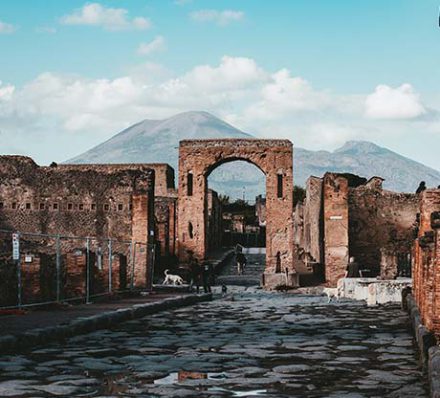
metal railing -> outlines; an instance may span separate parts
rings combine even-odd
[[[34,233],[23,233],[0,229],[0,310],[72,301],[82,301],[90,304],[91,298],[144,288],[151,288],[155,257],[155,245],[141,242],[127,241],[110,238],[84,237]],[[12,237],[15,232],[19,237],[19,257],[14,259]]]

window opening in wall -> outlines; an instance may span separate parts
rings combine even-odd
[[[278,251],[276,255],[276,268],[275,272],[277,273],[281,273],[281,255],[279,251]]]
[[[53,203],[53,210],[58,210],[58,203]]]
[[[4,207],[4,202],[0,202],[0,209],[3,209]]]
[[[40,203],[39,207],[41,209],[39,210],[44,210],[45,208],[45,203]]]
[[[277,196],[278,198],[282,198],[283,196],[283,176],[282,174],[278,174],[277,177]]]
[[[118,211],[122,211],[123,209],[123,204],[118,204]]]
[[[109,210],[109,204],[104,204],[104,210],[107,211]]]
[[[12,204],[12,209],[17,209],[17,204],[18,203],[14,202]]]
[[[96,210],[96,204],[92,203],[91,206],[91,210]]]
[[[187,176],[187,196],[192,196],[193,194],[193,175],[190,171]]]
[[[26,209],[29,210],[31,209],[31,203],[26,203]]]
[[[73,204],[72,203],[68,203],[68,210],[72,210],[73,208]]]
[[[188,226],[188,230],[190,238],[193,239],[193,226],[191,222],[189,222]]]

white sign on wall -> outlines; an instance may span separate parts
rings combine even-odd
[[[19,234],[17,233],[13,233],[12,236],[12,254],[13,260],[18,261],[20,258],[20,250],[19,245],[20,247]]]

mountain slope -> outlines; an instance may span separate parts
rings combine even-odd
[[[178,148],[180,139],[217,138],[251,138],[253,137],[237,129],[218,118],[206,112],[185,112],[164,120],[145,120],[124,130],[105,142],[68,161],[68,163],[117,163],[121,162],[144,163],[168,163],[176,168],[178,161]]]
[[[68,163],[118,163],[122,162],[145,163],[163,162],[168,163],[177,170],[179,141],[183,139],[236,138],[252,138],[254,137],[237,129],[207,112],[186,112],[164,120],[145,120],[130,127],[101,144],[82,154],[68,161]],[[349,141],[342,147],[333,152],[323,151],[312,151],[299,148],[294,148],[294,172],[295,184],[303,186],[310,175],[321,176],[328,171],[354,173],[365,177],[380,176],[385,178],[384,186],[388,189],[397,191],[414,192],[421,180],[425,180],[430,187],[440,185],[440,172],[409,159],[387,149],[366,141]],[[209,186],[221,193],[226,193],[233,197],[242,197],[245,193],[246,199],[252,199],[257,195],[265,192],[265,177],[256,167],[245,162],[235,162],[226,164],[212,172],[209,178]]]

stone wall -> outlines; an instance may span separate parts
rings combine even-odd
[[[349,189],[349,250],[350,256],[354,256],[362,268],[372,270],[374,275],[380,275],[385,279],[392,279],[397,276],[397,259],[402,255],[409,255],[413,240],[413,229],[418,209],[418,201],[415,194],[396,193],[382,190],[382,179],[374,178],[366,184]]]
[[[422,193],[419,198],[420,202],[420,213],[417,234],[418,237],[414,245],[413,280],[413,295],[420,312],[421,320],[428,330],[440,337],[440,246],[440,236],[439,232],[440,224],[440,190],[427,190]]]
[[[220,140],[185,140],[180,142],[179,153],[179,235],[179,258],[185,261],[189,249],[200,259],[206,258],[208,243],[206,234],[207,216],[206,206],[207,180],[210,173],[221,164],[237,160],[243,160],[252,163],[261,169],[266,174],[266,241],[267,245],[266,260],[266,272],[274,274],[280,262],[283,270],[287,268],[294,276],[293,249],[293,154],[292,142],[286,140],[230,139]],[[273,277],[270,283],[275,283]]]
[[[330,285],[335,286],[338,280],[344,277],[349,258],[349,246],[348,228],[349,222],[348,217],[349,213],[348,202],[348,182],[346,178],[340,175],[333,173],[326,173],[323,179],[323,208],[324,230],[324,248],[325,276],[326,280]]]
[[[207,233],[208,237],[208,250],[214,250],[220,248],[222,244],[223,225],[222,218],[222,208],[217,192],[209,188],[207,198],[208,224],[208,229]]]
[[[382,178],[375,177],[368,181],[354,175],[333,173],[327,173],[323,178],[311,177],[307,182],[305,202],[297,204],[294,221],[295,243],[299,257],[298,261],[325,264],[326,281],[333,286],[344,275],[349,257],[354,256],[361,269],[370,271],[370,276],[380,275],[384,279],[394,279],[403,266],[410,263],[413,229],[418,209],[418,201],[416,195],[391,192],[382,190]]]
[[[322,218],[323,214],[322,195],[323,180],[324,179],[312,176],[306,181],[306,196],[304,202],[303,220],[304,226],[304,249],[310,256],[310,260],[318,263],[322,263],[324,259],[323,252],[323,225]]]
[[[256,198],[255,206],[256,210],[256,218],[257,216],[259,226],[262,227],[266,226],[266,199],[263,195],[258,195]]]
[[[144,286],[148,283],[147,260],[148,256],[147,245],[154,243],[154,194],[155,172],[145,165],[85,165],[76,165],[45,167],[40,167],[30,158],[18,156],[0,156],[0,229],[19,231],[23,233],[29,233],[83,237],[91,236],[100,239],[112,239],[116,241],[137,241],[139,246],[135,262],[135,285]],[[54,255],[55,246],[47,244],[46,240],[40,237],[40,244],[32,252],[36,259],[35,263],[24,269],[29,269],[29,274],[40,272],[41,268],[37,259],[44,255]],[[77,249],[78,245],[84,249],[84,243],[64,240],[63,245],[63,253],[68,253]],[[120,254],[128,256],[127,245]],[[71,268],[67,256],[67,270]]]
[[[177,246],[176,242],[177,234],[177,193],[168,192],[168,196],[155,197],[155,209],[156,231],[156,242],[160,247],[160,255],[163,261],[168,261],[170,257],[173,257],[177,255]]]

